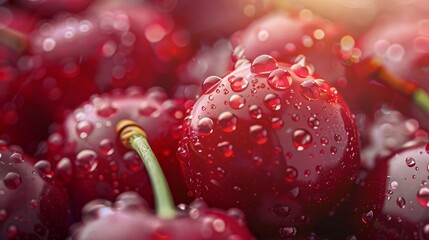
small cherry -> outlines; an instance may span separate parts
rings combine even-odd
[[[236,207],[242,209],[248,218],[251,230],[260,237],[282,237],[278,233],[287,234],[290,227],[296,230],[308,228],[330,212],[335,212],[335,208],[350,195],[360,161],[357,130],[353,116],[341,96],[323,80],[313,74],[312,68],[307,68],[304,57],[292,64],[282,63],[267,55],[261,55],[251,63],[244,63],[222,77],[209,77],[204,81],[202,94],[185,118],[181,143],[178,152],[187,185],[199,197],[203,197],[209,205],[224,208]]]
[[[144,204],[144,200],[137,193],[127,192],[119,195],[113,207],[108,204],[98,201],[92,202],[84,207],[84,222],[73,231],[72,240],[86,239],[156,239],[189,240],[218,239],[237,239],[248,240],[255,239],[246,227],[239,210],[232,209],[227,212],[216,209],[210,209],[202,202],[197,200],[179,211],[175,208],[166,179],[158,162],[149,145],[146,134],[138,123],[128,120],[122,120],[116,126],[119,137],[125,146],[136,151],[140,156],[149,174],[155,197],[156,214]],[[237,213],[239,218],[233,218]]]
[[[4,142],[0,142],[0,163],[1,167],[0,174],[0,188],[1,192],[0,205],[0,239],[64,239],[67,235],[69,212],[67,193],[65,189],[51,181],[49,174],[45,174],[44,169],[49,169],[49,164],[45,161],[40,161],[36,163],[34,159],[11,146],[7,146]]]
[[[262,54],[267,54],[272,56],[279,61],[290,62],[294,60],[297,56],[301,54],[305,55],[309,63],[313,64],[318,74],[333,84],[340,86],[345,84],[344,74],[345,70],[343,55],[345,56],[350,54],[350,47],[354,40],[335,24],[327,20],[317,16],[308,10],[303,10],[298,13],[293,13],[285,11],[274,11],[254,21],[244,29],[235,33],[231,38],[232,45],[235,50],[235,58],[239,58],[243,56],[251,61]]]
[[[375,169],[369,173],[367,177],[361,180],[361,186],[354,197],[355,203],[353,210],[355,211],[355,230],[358,239],[427,239],[429,235],[429,192],[428,181],[429,147],[427,140],[423,142],[410,142],[403,146],[403,148],[390,156],[377,162]]]
[[[170,100],[162,89],[158,88],[149,89],[146,93],[138,89],[132,88],[126,90],[118,90],[108,94],[96,95],[69,114],[61,127],[49,136],[47,143],[47,152],[45,156],[50,162],[55,170],[64,173],[59,175],[67,185],[69,192],[72,209],[76,219],[79,219],[82,207],[91,200],[101,198],[112,201],[121,193],[127,191],[136,191],[146,199],[152,199],[152,192],[146,171],[136,153],[125,148],[116,137],[115,125],[124,118],[136,121],[147,129],[148,138],[170,183],[174,183],[176,188],[172,188],[174,198],[177,203],[185,203],[190,200],[187,191],[175,153],[180,136],[181,123],[184,115],[184,100]]]

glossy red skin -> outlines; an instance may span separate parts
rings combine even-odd
[[[68,115],[61,128],[49,137],[47,147],[48,147],[47,158],[58,171],[62,158],[70,158],[71,168],[71,173],[61,178],[66,181],[75,218],[79,219],[82,207],[90,201],[99,198],[113,200],[121,193],[125,191],[136,191],[148,200],[153,199],[148,175],[138,155],[132,150],[125,148],[118,137],[115,131],[116,124],[120,121],[126,119],[138,122],[147,132],[148,140],[164,171],[172,190],[173,197],[177,203],[187,203],[189,199],[180,168],[179,163],[176,158],[175,154],[180,136],[179,132],[184,113],[183,100],[169,100],[164,92],[158,89],[153,89],[145,94],[141,91],[130,89],[126,91],[118,91],[98,96],[93,96],[90,101],[85,102]],[[95,162],[85,165],[85,161],[80,161],[82,154],[90,150]],[[86,131],[87,136],[83,138],[82,131],[77,130],[82,123],[89,123],[93,127],[92,131]],[[106,114],[99,114],[103,106]]]
[[[182,34],[187,35],[180,28],[176,28],[171,18],[146,5],[113,6],[104,4],[79,15],[66,14],[58,15],[55,19],[44,22],[31,37],[32,42],[30,55],[22,57],[21,60],[26,59],[32,64],[21,64],[24,74],[18,77],[9,92],[14,94],[4,102],[9,106],[5,113],[14,117],[7,126],[0,130],[6,139],[15,144],[21,144],[26,149],[33,153],[39,141],[47,136],[48,125],[54,121],[63,121],[66,110],[74,108],[95,93],[102,93],[115,88],[125,88],[131,86],[139,86],[145,88],[152,86],[162,86],[167,89],[172,88],[174,84],[174,68],[189,55],[190,43],[185,41],[179,47],[176,43]],[[158,26],[166,31],[165,37],[157,42],[148,42],[146,31],[154,26]],[[15,134],[13,130],[22,128],[39,130],[31,143],[25,142],[20,134]],[[34,114],[38,119],[30,118]]]
[[[420,204],[417,196],[420,189],[427,188],[427,184],[428,148],[427,141],[413,146],[405,147],[396,153],[385,159],[379,161],[376,167],[363,182],[355,197],[355,229],[358,239],[427,239],[428,230],[423,230],[428,223],[428,207]],[[366,218],[368,223],[364,223],[363,216],[372,210],[373,218]],[[411,164],[408,167],[406,160],[409,156],[415,160],[415,165]],[[404,198],[405,202],[404,208],[400,208],[398,197]],[[398,184],[395,190],[395,182]]]
[[[290,88],[283,90],[276,90],[267,85],[266,76],[257,76],[258,82],[252,84],[253,77],[248,64],[226,75],[219,84],[212,88],[198,99],[185,121],[181,145],[178,151],[188,187],[206,200],[209,205],[223,208],[236,207],[241,209],[245,212],[251,230],[260,237],[274,237],[282,227],[290,227],[305,228],[315,223],[349,196],[359,162],[359,150],[357,132],[354,120],[347,106],[340,96],[327,88],[318,99],[309,101],[300,94],[300,82],[314,77],[299,78],[284,63],[280,68],[289,70],[294,78]],[[313,136],[311,146],[299,152],[292,142],[292,131],[299,128],[306,130]],[[228,133],[223,131],[217,123],[218,116],[228,110],[237,117],[236,130]],[[250,127],[256,124],[262,126],[266,131],[267,142],[261,144],[255,143],[249,133]],[[239,93],[233,91],[228,79],[232,76],[248,78],[249,86]],[[277,111],[268,109],[263,102],[266,94],[277,94],[281,99],[281,109]],[[205,137],[198,129],[199,119],[207,117],[213,120],[213,132]],[[245,106],[240,109],[232,109],[229,104],[229,98],[235,94],[239,94],[245,98]],[[256,121],[249,116],[249,108],[253,104],[261,109],[262,117]],[[306,121],[312,116],[316,116],[320,123],[318,129],[311,129]],[[272,117],[278,117],[284,124],[277,129],[271,127]],[[217,144],[229,141],[233,150],[222,152],[229,147],[221,148]],[[321,137],[327,137],[330,143],[325,146],[321,145]],[[297,174],[296,179],[290,178],[286,181],[288,169],[291,176]],[[342,138],[340,142],[335,141],[334,134],[339,134]],[[335,154],[331,154],[331,146],[338,150]]]
[[[34,165],[35,160],[27,155],[4,145],[0,146],[0,161],[1,167],[0,172],[2,195],[0,199],[0,208],[2,212],[2,219],[0,225],[0,239],[65,239],[67,235],[69,212],[69,208],[67,194],[65,189],[45,180],[38,174]],[[18,184],[16,189],[9,188],[4,179],[11,172],[18,174],[21,180],[21,184]],[[11,232],[14,226],[18,229],[15,235]],[[21,158],[16,158],[18,153]]]
[[[36,15],[48,18],[53,16],[56,14],[63,12],[71,12],[75,13],[83,10],[91,4],[94,0],[77,0],[73,1],[63,0],[17,0],[16,4],[31,11]]]
[[[387,15],[380,18],[357,42],[357,46],[362,52],[361,60],[371,57],[376,57],[380,60],[382,65],[389,71],[398,76],[417,83],[427,91],[429,90],[429,86],[427,79],[429,60],[429,33],[427,26],[429,19],[415,14],[412,16],[393,16]],[[397,109],[407,115],[415,118],[427,129],[426,117],[412,102],[410,98],[404,97],[401,93],[390,88],[377,83],[377,76],[364,76],[365,61],[361,61],[355,68],[350,68],[348,74],[351,83],[351,87],[348,91],[349,101],[352,108],[360,108],[365,112],[370,114],[383,104],[387,105],[392,108]],[[361,98],[364,93],[367,97]]]
[[[226,37],[238,29],[243,28],[253,20],[256,19],[274,8],[274,4],[267,1],[259,0],[245,0],[235,1],[221,0],[217,1],[205,0],[181,0],[177,1],[163,0],[150,0],[151,3],[162,12],[170,13],[174,18],[175,22],[179,23],[188,29],[194,38],[200,42],[207,43],[212,43],[221,38]],[[251,11],[246,14],[246,9]]]
[[[122,203],[118,200],[113,207],[101,204],[94,209],[91,214],[96,216],[87,218],[74,230],[71,239],[75,240],[86,239],[104,239],[108,240],[121,239],[128,239],[133,240],[148,239],[152,240],[159,239],[184,240],[213,240],[228,239],[255,240],[247,228],[242,219],[238,219],[234,217],[228,212],[217,209],[210,209],[206,207],[190,205],[187,209],[179,211],[178,216],[171,219],[166,219],[156,216],[152,211],[142,204],[135,196],[128,196],[128,202]],[[124,193],[127,194],[136,194],[134,193]],[[134,200],[129,198],[134,197]]]
[[[340,39],[347,34],[336,25],[324,19],[314,16],[310,20],[285,11],[274,11],[256,20],[241,31],[236,32],[231,38],[233,48],[239,46],[243,47],[245,58],[252,60],[262,54],[267,54],[273,56],[279,61],[289,62],[294,61],[296,57],[302,54],[305,55],[309,63],[313,64],[317,73],[331,83],[335,85],[339,78],[344,76],[345,68],[342,62],[341,54]],[[322,30],[325,36],[318,40],[315,36],[315,30]],[[308,44],[303,40],[307,38]]]

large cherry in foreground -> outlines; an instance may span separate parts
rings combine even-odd
[[[18,150],[8,146],[1,142],[0,151],[0,183],[1,194],[0,203],[0,239],[64,239],[67,235],[67,228],[69,212],[67,194],[65,189],[52,183],[49,179],[53,176],[42,169],[49,169],[49,165],[44,161],[36,163],[34,159]]]
[[[349,196],[359,163],[359,151],[357,131],[353,117],[341,96],[323,80],[312,74],[302,61],[291,65],[278,62],[270,56],[263,55],[256,58],[252,64],[245,64],[221,78],[209,77],[203,84],[204,92],[185,119],[182,143],[178,151],[187,184],[197,195],[204,198],[210,205],[224,208],[237,207],[244,211],[248,219],[251,230],[261,237],[285,237],[311,225],[337,207]]]
[[[404,148],[391,156],[380,161],[376,167],[363,182],[355,197],[355,226],[358,239],[427,239],[429,236],[429,189],[428,182],[429,146],[427,142],[421,142]]]

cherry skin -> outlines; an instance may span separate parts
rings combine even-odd
[[[84,221],[78,225],[73,232],[72,239],[76,240],[92,238],[93,239],[164,239],[186,239],[190,240],[215,239],[236,239],[249,240],[254,239],[245,225],[242,215],[238,209],[232,209],[227,212],[217,209],[209,209],[205,204],[200,201],[195,201],[181,210],[175,218],[169,219],[164,219],[157,216],[148,207],[143,199],[137,194],[133,192],[126,192],[119,196],[114,204],[104,201],[94,201],[85,206],[84,215]]]
[[[356,194],[354,210],[356,214],[355,219],[355,228],[358,239],[427,239],[429,233],[428,216],[428,196],[429,188],[427,187],[428,179],[427,180],[428,152],[429,148],[427,142],[413,143],[413,145],[405,146],[400,150],[388,157],[377,162],[375,170],[369,173],[368,177],[362,180],[361,187]]]
[[[283,11],[274,11],[261,18],[254,21],[247,27],[241,31],[236,32],[231,38],[232,45],[241,49],[238,53],[239,58],[241,53],[247,59],[252,60],[262,54],[268,54],[280,61],[290,62],[294,60],[297,56],[301,54],[305,55],[309,63],[313,64],[317,73],[334,85],[337,81],[344,81],[345,68],[343,64],[341,54],[347,54],[349,49],[345,42],[352,38],[346,34],[336,25],[322,18],[313,15],[311,11],[308,10],[298,15]]]
[[[61,0],[57,1],[47,0],[35,0],[37,1],[29,0],[15,0],[16,5],[26,9],[34,14],[38,16],[47,18],[51,17],[60,12],[71,12],[75,13],[83,10],[91,4],[94,0],[79,0],[73,1]]]
[[[2,195],[0,202],[1,221],[0,226],[0,239],[64,239],[67,235],[69,211],[67,194],[65,189],[53,183],[49,178],[45,178],[45,174],[40,174],[39,169],[43,166],[47,166],[45,161],[36,163],[33,158],[12,147],[8,147],[2,143],[0,150],[0,160],[1,168],[0,172]]]
[[[121,90],[92,97],[90,101],[85,102],[68,115],[62,126],[48,138],[47,151],[46,157],[57,171],[62,173],[59,177],[66,182],[69,192],[73,213],[78,220],[82,207],[91,200],[102,198],[112,201],[123,191],[136,191],[148,200],[152,200],[152,192],[146,171],[137,154],[123,147],[115,132],[115,124],[122,119],[130,119],[139,123],[147,129],[149,141],[154,148],[169,182],[174,183],[173,196],[177,203],[188,202],[187,190],[184,183],[178,161],[176,159],[175,153],[180,136],[179,132],[184,113],[184,102],[180,100],[169,100],[163,90],[157,88],[151,89],[146,93],[132,88],[125,91]]]
[[[426,80],[427,76],[427,67],[429,63],[429,34],[427,30],[427,18],[416,16],[395,16],[394,20],[392,16],[387,15],[378,19],[370,29],[364,34],[360,38],[357,42],[357,47],[361,52],[360,62],[355,67],[349,68],[348,75],[351,83],[347,100],[348,100],[352,108],[359,109],[369,115],[383,105],[396,109],[407,115],[417,119],[424,128],[428,128],[426,117],[423,112],[413,105],[411,97],[403,96],[400,91],[394,90],[382,82],[377,74],[365,74],[368,64],[367,59],[374,58],[378,59],[380,65],[392,74],[398,77],[402,78],[420,86],[427,91],[429,90],[429,85]],[[368,96],[364,98],[360,97],[364,93]]]
[[[252,231],[260,237],[265,236],[272,237],[284,228],[305,228],[316,222],[348,197],[359,163],[359,151],[357,131],[353,117],[340,95],[323,80],[313,75],[302,61],[291,65],[278,62],[269,55],[261,55],[250,64],[242,65],[222,78],[210,77],[203,84],[203,92],[184,121],[184,129],[178,154],[188,187],[206,200],[209,205],[224,208],[236,207],[242,209],[245,213]]]

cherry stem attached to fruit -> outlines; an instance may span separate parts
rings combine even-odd
[[[134,150],[139,154],[148,173],[154,193],[156,214],[160,217],[165,218],[174,218],[177,213],[166,179],[156,157],[153,152],[147,140],[147,134],[138,123],[130,120],[121,120],[116,126],[116,130],[124,146]]]
[[[424,89],[416,83],[402,78],[394,74],[385,67],[378,58],[373,57],[366,60],[367,62],[364,63],[365,69],[365,73],[367,76],[371,75],[375,75],[377,80],[378,80],[397,91],[411,98],[414,104],[420,108],[428,117],[429,115],[429,93]]]
[[[0,24],[0,44],[2,44],[19,53],[28,51],[30,47],[29,40],[27,36],[17,31],[13,30],[5,25],[4,24]]]

